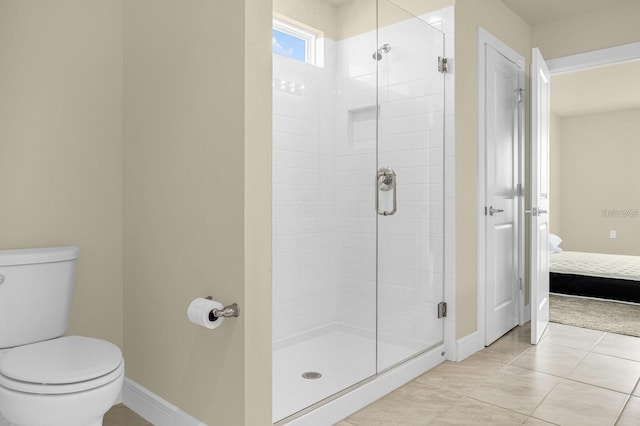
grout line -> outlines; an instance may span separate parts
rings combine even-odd
[[[636,383],[636,384],[628,396],[616,417],[616,419],[613,426],[617,425],[620,418],[624,412],[628,405],[630,401],[634,396],[633,395],[636,390],[640,388],[640,378],[639,378]]]

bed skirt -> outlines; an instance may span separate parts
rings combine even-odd
[[[579,275],[558,273],[550,272],[550,292],[555,293],[607,299],[630,302],[640,303],[640,282],[630,280]]]

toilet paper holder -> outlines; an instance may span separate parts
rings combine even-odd
[[[213,309],[209,314],[209,320],[214,321],[221,317],[237,317],[240,315],[240,311],[239,306],[235,303],[230,304],[232,305],[228,305],[220,309]],[[213,296],[207,296],[206,299],[213,300]]]

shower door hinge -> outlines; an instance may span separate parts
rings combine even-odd
[[[440,302],[438,305],[438,318],[448,317],[447,316],[447,303],[445,302]]]
[[[522,196],[524,195],[523,192],[522,184],[520,183],[518,183],[516,187],[516,196]]]
[[[517,90],[516,99],[518,103],[522,103],[524,100],[525,95],[524,91],[525,90],[521,88]]]
[[[438,71],[441,73],[447,73],[448,71],[448,62],[447,58],[438,56]]]

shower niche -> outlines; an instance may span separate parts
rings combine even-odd
[[[348,139],[347,143],[349,147],[354,148],[366,148],[364,147],[374,148],[376,141],[376,129],[377,107],[375,106],[364,107],[347,111],[348,129]]]
[[[438,56],[444,56],[444,36],[441,30],[429,24],[432,15],[427,11],[411,14],[390,0],[366,1],[302,0],[308,7],[287,9],[287,2],[275,2],[274,15],[293,29],[300,28],[308,43],[322,47],[322,66],[314,65],[286,45],[287,40],[274,31],[273,78],[273,421],[284,423],[403,365],[407,361],[443,344],[444,320],[438,317],[438,305],[444,299],[444,76],[437,69]],[[380,169],[393,171],[393,185],[380,185]]]

